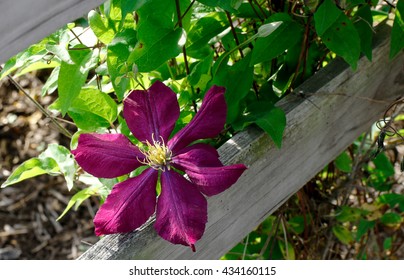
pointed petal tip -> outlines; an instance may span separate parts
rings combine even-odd
[[[191,182],[187,180],[180,174],[175,171],[162,172],[161,179],[161,193],[158,199],[156,214],[156,220],[154,227],[159,235],[164,239],[174,244],[181,244],[192,248],[196,242],[201,238],[204,232],[207,221],[207,203],[206,199]]]
[[[205,166],[198,166],[198,162],[191,161],[184,157],[180,158],[175,158],[174,166],[179,169],[183,171],[188,175],[190,180],[196,185],[200,192],[209,197],[216,195],[223,192],[229,188],[238,181],[241,176],[247,168],[244,164],[236,164],[227,166],[223,166],[221,163],[216,165],[212,164]]]
[[[103,236],[105,233],[102,232],[99,227],[95,227],[94,234],[95,232],[96,236]],[[95,225],[95,221],[93,221],[94,223]]]

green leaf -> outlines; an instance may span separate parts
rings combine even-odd
[[[270,60],[282,54],[289,48],[293,46],[298,42],[301,41],[302,31],[300,25],[293,21],[289,15],[282,13],[277,13],[270,17],[257,33],[259,37],[256,42],[252,54],[251,65]],[[271,23],[273,25],[267,25]]]
[[[213,52],[208,43],[213,37],[218,35],[226,29],[228,25],[227,20],[225,13],[221,12],[215,12],[207,15],[199,19],[192,26],[190,30],[187,35],[187,55],[194,58],[198,59],[202,59]]]
[[[59,65],[58,67],[55,67],[52,72],[48,78],[46,82],[43,86],[41,91],[42,95],[43,96],[44,96],[48,93],[49,94],[53,93],[57,88],[58,82],[58,78],[60,69]]]
[[[286,116],[283,110],[275,107],[269,111],[263,113],[255,122],[258,126],[266,132],[272,139],[278,148],[281,148],[283,135],[286,125]]]
[[[347,173],[351,172],[352,168],[352,160],[349,155],[345,152],[344,152],[338,156],[335,160],[334,162],[337,168],[342,171]]]
[[[97,89],[91,88],[86,88],[81,90],[80,94],[77,97],[72,103],[68,111],[69,115],[80,129],[87,131],[95,131],[101,127],[110,127],[117,117],[117,105],[111,97]],[[53,109],[60,110],[61,106],[58,99],[50,108]]]
[[[393,185],[391,180],[388,179],[395,174],[394,168],[392,164],[384,153],[380,153],[373,161],[375,168],[368,166],[368,170],[370,171],[369,181],[369,185],[377,190],[382,191],[387,191],[391,189]]]
[[[89,24],[92,30],[97,37],[101,42],[105,44],[109,44],[113,39],[115,35],[115,30],[108,25],[108,21],[105,17],[104,19],[99,13],[93,10],[89,12],[88,17]]]
[[[270,12],[266,9],[260,10],[259,6],[252,2],[248,3],[242,3],[234,14],[239,18],[247,18],[260,19],[264,16],[263,12],[265,13],[265,17],[269,17],[270,16]]]
[[[367,213],[367,211],[363,210],[363,209],[351,207],[343,205],[337,212],[335,216],[337,221],[342,222],[353,222],[358,220],[362,217],[361,216]]]
[[[42,60],[32,63],[28,65],[24,68],[19,69],[19,71],[14,75],[13,76],[14,78],[19,77],[28,73],[31,72],[39,70],[56,68],[60,66],[60,62],[56,59],[53,60],[49,62],[47,62]]]
[[[375,227],[376,222],[374,221],[370,221],[363,219],[362,218],[359,222],[357,231],[356,236],[356,241],[359,242],[362,237],[363,236],[370,230]]]
[[[343,58],[346,62],[350,64],[353,69],[356,69],[361,49],[360,38],[353,24],[347,16],[340,10],[336,6],[333,0],[325,0],[319,7],[314,16],[315,22],[315,26],[317,33],[321,38],[325,45],[332,51]]]
[[[369,2],[370,1],[364,0],[346,0],[345,2],[344,9],[346,10],[351,9],[362,4],[365,4]],[[374,5],[371,2],[371,1],[375,1],[376,0],[371,0],[370,3],[368,3]]]
[[[47,52],[45,46],[45,42],[41,41],[40,43],[33,45],[26,50],[17,54],[17,55],[11,58],[7,61],[3,67],[3,69],[0,73],[0,80],[18,69],[23,69],[36,62],[44,58]]]
[[[304,232],[305,226],[305,220],[303,215],[298,215],[289,219],[288,222],[289,227],[297,234],[301,234]],[[306,216],[307,221],[306,222],[308,223],[310,217]]]
[[[397,204],[399,207],[400,211],[404,212],[404,195],[402,194],[391,193],[387,193],[387,194],[380,195],[377,199],[378,202],[380,203],[389,205],[390,208],[394,208]]]
[[[404,0],[399,0],[396,5],[395,17],[391,34],[390,59],[394,58],[404,47]]]
[[[358,20],[353,24],[358,32],[360,39],[361,50],[371,62],[372,58],[372,48],[373,30],[372,25],[373,27],[373,18],[371,12],[371,7],[368,5],[364,5],[366,6],[360,7],[354,17]]]
[[[69,39],[68,34],[66,29],[61,29],[56,32],[38,43],[31,46],[24,51],[19,53],[15,56],[8,60],[5,64],[2,71],[0,73],[0,79],[1,79],[17,70],[19,71],[14,75],[16,77],[32,71],[40,69],[53,68],[59,65],[59,61],[58,57],[53,57],[53,54],[48,54],[48,50],[45,48],[49,45],[53,45],[57,44],[61,41],[68,42]]]
[[[389,213],[385,213],[380,219],[381,222],[387,226],[392,227],[394,227],[402,223],[403,222],[403,218],[398,214],[393,212],[387,212]]]
[[[392,237],[388,237],[384,239],[383,244],[383,249],[386,250],[391,250],[393,242],[393,241]]]
[[[97,89],[89,88],[87,89],[83,89],[80,93],[77,99],[73,102],[72,111],[76,112],[81,111],[91,113],[100,117],[106,120],[111,124],[116,120],[117,116],[117,105],[113,99],[108,95],[103,93]]]
[[[286,248],[284,240],[279,240],[278,243],[280,249],[285,260],[294,260],[296,259],[295,252],[293,245],[289,242],[287,242],[287,248]]]
[[[80,205],[86,200],[92,196],[100,196],[100,193],[104,192],[105,186],[101,185],[94,185],[96,186],[91,186],[76,193],[70,200],[68,204],[63,212],[57,219],[58,222],[72,207],[76,211]]]
[[[227,122],[231,123],[236,120],[241,113],[240,102],[245,98],[249,91],[252,86],[253,80],[253,67],[249,66],[250,65],[251,55],[248,55],[242,59],[231,66],[229,66],[223,63],[219,68],[215,76],[209,85],[225,86],[226,90],[225,96],[227,105]]]
[[[246,254],[250,254],[248,247],[247,245],[247,247],[243,244],[241,243],[239,243],[231,249],[228,253],[223,256],[222,256],[221,260],[239,260],[241,255],[243,255],[244,251],[245,251]]]
[[[133,12],[135,8],[139,8],[143,5],[149,1],[141,1],[119,0],[112,0],[104,4],[104,12],[106,16],[108,25],[117,33],[129,28],[133,29],[135,27],[134,18]]]
[[[91,186],[90,188],[84,189],[76,193],[70,200],[64,211],[62,213],[57,219],[56,221],[58,221],[74,206],[76,210],[86,199],[90,198],[93,192],[91,189]]]
[[[280,99],[272,97],[276,97],[269,87],[269,83],[262,86],[259,93],[260,97],[259,99],[254,95],[250,94],[243,100],[242,107],[244,108],[243,113],[233,124],[233,125],[237,130],[241,130],[251,124],[255,123],[257,119],[265,118],[267,113],[275,108],[275,103]],[[270,92],[270,94],[267,93]]]
[[[323,36],[325,32],[332,28],[335,24],[335,23],[340,16],[342,12],[336,7],[335,3],[331,0],[325,0],[320,6],[314,15],[315,23],[315,27],[317,34],[321,37]]]
[[[348,245],[354,241],[354,239],[352,235],[352,232],[345,227],[344,227],[340,225],[337,225],[332,227],[332,231],[339,241],[346,245]]]
[[[139,72],[148,72],[156,69],[157,68],[169,59],[174,57],[178,55],[181,51],[182,47],[185,43],[185,35],[182,28],[177,28],[177,29],[164,34],[164,32],[162,37],[155,41],[141,41],[140,38],[138,43],[133,51],[130,55],[128,59],[128,64],[136,64],[138,68]]]
[[[55,55],[63,61],[69,64],[73,64],[74,63],[70,57],[69,53],[66,46],[56,45],[47,45],[47,50]]]
[[[64,175],[69,191],[73,186],[73,182],[76,170],[75,162],[69,150],[62,146],[55,144],[50,144],[46,150],[40,154],[38,158],[32,158],[28,160],[23,163],[17,168],[1,186],[3,188],[9,185],[14,184],[33,177],[44,174],[54,175],[62,173]]]
[[[119,126],[118,125],[119,132],[123,134],[132,140],[134,139],[133,135],[132,135],[130,130],[127,124],[125,119],[119,115],[118,114],[118,118]],[[130,138],[133,137],[132,139]]]
[[[108,24],[115,32],[118,32],[122,26],[123,22],[122,21],[122,13],[120,0],[112,0],[107,2],[103,4],[104,9],[103,11]]]
[[[59,168],[55,160],[51,158],[40,159],[38,158],[31,158],[23,163],[15,169],[7,179],[1,186],[2,189],[10,185],[15,184],[24,180],[44,174],[55,174],[59,172]]]
[[[126,14],[139,9],[144,5],[150,1],[151,0],[135,0],[137,1],[129,0],[121,0],[121,4],[122,14],[124,18],[126,15]]]
[[[38,158],[43,161],[50,159],[54,160],[57,164],[66,181],[69,192],[73,188],[73,184],[75,177],[76,171],[77,169],[75,161],[70,151],[66,147],[55,144],[49,144],[47,149],[42,153],[40,154]]]
[[[318,0],[304,0],[304,4],[312,13],[315,12],[316,9],[320,1]]]
[[[127,74],[132,71],[132,64],[127,63],[130,54],[137,41],[136,38],[136,30],[127,29],[122,32],[117,34],[113,41],[108,45],[107,57],[107,61],[108,71],[110,75],[111,81],[119,101],[123,99],[125,93],[129,87],[130,83],[130,75]]]
[[[182,28],[177,27],[178,19],[176,5],[175,1],[150,0],[140,8],[137,12],[139,19],[137,24],[138,42],[128,59],[128,64],[136,64],[139,72],[148,72],[156,69],[168,60],[176,56],[181,52],[182,48],[186,42],[186,38],[184,30],[189,25],[191,13],[188,13],[182,20]],[[182,0],[180,3],[180,10],[184,12],[190,3],[190,0]]]
[[[206,84],[210,81],[211,77],[210,72],[212,65],[213,57],[213,53],[212,53],[204,59],[198,62],[193,68],[189,76],[188,75],[188,80],[191,85],[197,88],[200,88],[203,92],[206,87]]]
[[[175,1],[150,0],[142,6],[137,12],[139,18],[137,28],[139,35],[139,40],[144,40],[145,37],[148,37],[152,41],[160,37],[159,33],[164,29],[168,30],[173,30],[178,20]],[[189,2],[187,1],[180,1],[183,2]],[[155,32],[158,30],[160,32]]]
[[[68,51],[68,47],[70,38],[68,32],[70,31],[66,30],[60,34],[59,42],[57,42],[53,43],[53,42],[46,44],[46,48],[47,50],[55,55],[61,60],[67,63],[71,64],[75,63],[72,60]]]
[[[269,81],[273,81],[272,86],[273,91],[277,94],[275,95],[281,96],[289,89],[295,75],[294,70],[292,72],[291,69],[293,69],[286,64],[284,64],[279,67],[279,69],[270,77]],[[290,54],[293,49],[296,49],[293,47],[289,49],[287,54],[284,59]]]
[[[393,176],[395,174],[394,167],[388,158],[384,153],[380,153],[373,161],[376,167],[376,171],[377,170],[382,173],[382,174],[387,180],[387,177]]]
[[[82,87],[85,83],[90,69],[95,66],[96,62],[98,59],[98,52],[94,50],[95,51],[83,50],[78,51],[76,50],[72,50],[68,52],[74,64],[69,64],[65,62],[61,63],[58,79],[58,89],[60,105],[62,114],[65,115],[74,99],[78,96]]]

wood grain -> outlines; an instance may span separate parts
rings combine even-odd
[[[281,150],[277,149],[265,133],[255,127],[251,127],[231,139],[218,150],[224,164],[243,163],[249,167],[236,184],[224,193],[209,199],[209,219],[206,231],[203,237],[196,245],[197,252],[193,253],[189,248],[168,243],[157,236],[153,228],[153,218],[140,229],[131,233],[106,236],[84,253],[79,259],[217,259],[229,250],[280,206],[326,165],[336,157],[375,121],[379,118],[392,101],[403,95],[404,85],[404,54],[399,55],[393,62],[388,60],[390,27],[386,25],[379,28],[373,53],[373,63],[368,62],[366,58],[361,58],[357,71],[352,71],[345,62],[337,59],[298,88],[295,92],[306,94],[307,98],[291,95],[282,100],[278,105],[287,112],[287,125]]]
[[[1,0],[0,5],[0,63],[3,63],[16,54],[41,40],[66,24],[76,19],[87,15],[90,10],[102,4],[105,0],[47,0]]]

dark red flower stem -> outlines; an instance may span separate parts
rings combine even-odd
[[[227,18],[229,22],[232,34],[235,40],[237,46],[241,45],[240,44],[238,39],[237,34],[234,27],[233,22],[231,18],[231,16],[229,12],[227,11],[225,11]],[[241,58],[244,58],[244,55],[241,48],[238,48]]]

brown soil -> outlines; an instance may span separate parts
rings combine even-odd
[[[59,221],[55,221],[63,211],[74,192],[69,193],[64,178],[42,175],[5,188],[0,190],[0,259],[75,259],[81,254],[92,244],[98,240],[93,231],[92,217],[96,209],[96,201],[87,201],[76,211],[71,211]],[[48,120],[39,112],[31,101],[6,80],[2,80],[0,84],[0,184],[4,182],[13,170],[21,163],[30,158],[38,156],[50,143],[58,143],[69,148],[69,139],[61,134],[49,124]],[[19,83],[29,91],[30,95],[38,100],[46,107],[55,99],[51,96],[38,98],[41,94],[41,88],[43,84],[40,73],[36,75],[28,75],[18,79]]]

